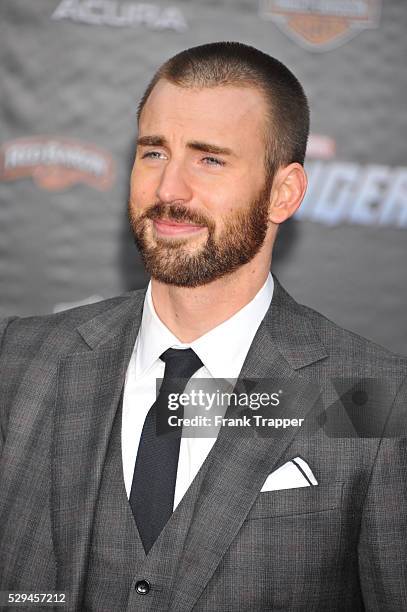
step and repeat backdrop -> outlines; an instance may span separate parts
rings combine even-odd
[[[147,280],[128,227],[126,213],[129,177],[135,147],[137,102],[156,68],[168,57],[185,48],[212,41],[236,40],[253,45],[285,62],[301,81],[310,100],[312,125],[307,157],[309,192],[298,214],[281,229],[272,270],[296,299],[320,311],[339,324],[372,339],[398,353],[407,354],[406,298],[407,238],[407,7],[404,0],[175,0],[144,2],[113,0],[1,0],[1,24],[2,86],[0,160],[0,316],[50,313],[106,298],[143,285]]]

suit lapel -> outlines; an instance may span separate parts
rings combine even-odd
[[[92,350],[66,356],[60,360],[58,370],[58,386],[55,405],[53,453],[52,498],[52,513],[57,570],[57,589],[68,592],[72,609],[79,609],[83,590],[93,517],[108,443],[116,410],[119,403],[127,367],[140,325],[144,294],[138,293],[113,309],[105,312],[81,326],[77,330]]]
[[[186,612],[192,609],[242,525],[258,495],[264,482],[294,438],[298,429],[288,428],[277,437],[262,437],[254,427],[246,427],[243,436],[241,428],[225,428],[221,431],[212,450],[201,469],[206,471],[198,496],[175,583],[178,587],[174,591],[170,612]],[[240,379],[260,378],[278,380],[284,388],[290,387],[292,400],[284,409],[289,418],[305,418],[319,397],[319,389],[296,370],[327,356],[325,350],[301,307],[287,295],[275,278],[275,289],[271,308],[259,328],[242,369]]]

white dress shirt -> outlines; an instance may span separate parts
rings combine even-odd
[[[156,315],[152,299],[150,282],[146,293],[141,324],[126,375],[123,400],[122,425],[122,457],[124,478],[127,496],[130,496],[132,482],[138,447],[146,415],[156,399],[156,380],[164,377],[165,364],[158,357],[169,348],[192,348],[204,364],[191,378],[220,378],[237,379],[254,337],[271,303],[274,286],[270,273],[264,285],[250,302],[231,317],[202,336],[189,344],[181,343]],[[216,438],[181,437],[174,503],[174,510],[189,487],[215,442]]]

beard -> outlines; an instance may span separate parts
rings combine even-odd
[[[138,217],[129,209],[129,219],[134,238],[147,271],[153,278],[165,284],[193,288],[209,283],[231,273],[254,258],[264,243],[268,227],[269,198],[271,186],[268,180],[256,198],[248,206],[223,217],[223,227],[216,237],[216,224],[209,216],[179,204],[158,202],[146,210]],[[204,244],[197,246],[192,237],[163,239],[156,235],[153,225],[154,220],[176,221],[201,226],[207,228],[207,236]],[[203,239],[201,234],[198,239]]]

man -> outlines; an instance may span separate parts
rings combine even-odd
[[[3,591],[64,594],[68,610],[207,612],[280,610],[400,612],[407,609],[407,497],[405,416],[406,360],[338,326],[292,299],[269,272],[278,226],[297,211],[308,185],[303,167],[309,120],[307,100],[298,81],[283,64],[253,48],[237,43],[213,43],[184,51],[166,62],[155,75],[140,103],[137,151],[132,173],[129,215],[135,238],[152,279],[148,289],[51,316],[8,320],[3,325],[1,368],[0,551],[0,587]],[[170,395],[180,398],[179,378],[191,382],[200,378],[248,381],[274,381],[283,416],[293,424],[268,435],[251,421],[249,427],[222,427],[216,437],[190,436],[168,435],[158,431]],[[156,379],[164,379],[156,398]]]

